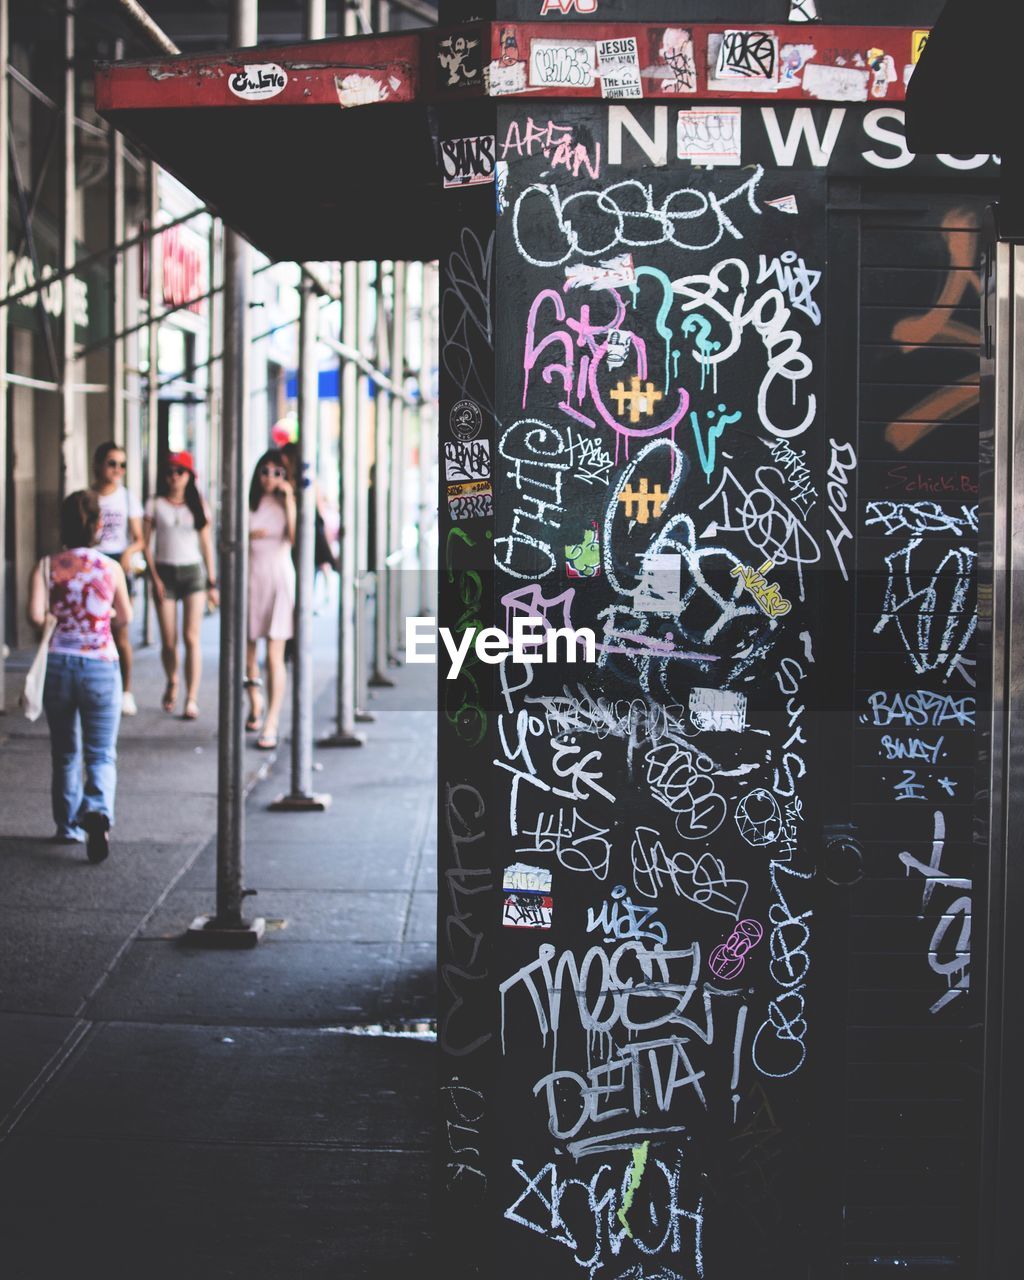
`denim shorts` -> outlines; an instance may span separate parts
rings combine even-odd
[[[205,568],[202,564],[176,565],[156,563],[157,573],[163,585],[166,597],[175,600],[181,600],[190,595],[207,590],[207,577]]]

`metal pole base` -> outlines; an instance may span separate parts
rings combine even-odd
[[[219,924],[215,916],[200,915],[195,918],[185,933],[184,940],[191,945],[199,946],[208,949],[229,950],[252,949],[261,941],[265,931],[265,918],[259,917],[230,926]]]
[[[332,734],[318,741],[317,746],[322,748],[347,747],[361,747],[367,744],[367,735],[359,732],[350,733],[346,732]]]
[[[354,714],[354,718],[357,723],[374,723],[377,719],[376,713],[371,711],[358,709]]]
[[[267,806],[268,810],[274,812],[322,812],[329,808],[332,800],[331,795],[323,793],[307,795],[302,793],[292,793],[279,797]]]
[[[370,677],[368,681],[368,686],[374,688],[391,688],[395,687],[395,682],[387,676],[381,672],[374,672]]]

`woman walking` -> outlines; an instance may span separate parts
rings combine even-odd
[[[162,704],[164,711],[173,714],[178,702],[178,602],[182,604],[182,630],[185,652],[184,668],[186,696],[183,717],[192,721],[199,716],[198,694],[202,671],[200,635],[207,599],[216,607],[218,600],[209,510],[197,487],[192,453],[182,451],[169,454],[155,494],[146,505],[144,527],[144,549],[154,590],[162,644],[161,654],[166,680]]]
[[[258,461],[251,482],[249,498],[250,518],[249,601],[246,687],[250,696],[250,715],[245,727],[250,731],[260,731],[256,746],[266,751],[277,747],[279,718],[285,695],[286,671],[284,657],[285,643],[292,637],[295,596],[295,573],[291,553],[295,537],[296,517],[295,498],[281,450],[271,449]],[[257,653],[257,641],[266,640],[267,694],[265,717]]]
[[[109,855],[109,829],[113,822],[116,781],[116,742],[121,714],[122,686],[113,626],[129,624],[133,614],[122,566],[95,549],[102,514],[95,493],[83,490],[70,494],[62,505],[60,519],[61,552],[40,561],[33,572],[29,594],[28,619],[42,628],[48,611],[56,620],[49,646],[43,703],[50,731],[52,760],[52,805],[58,839],[68,843],[86,841],[89,862],[100,863]]]
[[[93,457],[94,478],[92,487],[99,501],[101,524],[95,550],[118,561],[127,576],[132,573],[132,559],[142,548],[142,509],[133,493],[125,487],[126,457],[124,449],[113,441],[107,441],[96,448]],[[123,686],[122,714],[130,716],[137,714],[137,706],[131,689],[133,656],[128,623],[119,620],[114,623],[113,636],[118,654]]]

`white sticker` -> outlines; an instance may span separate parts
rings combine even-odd
[[[585,41],[569,44],[561,40],[533,39],[530,48],[530,85],[534,87],[549,87],[553,86],[578,88],[591,87],[595,81],[595,43]]]
[[[479,185],[494,181],[495,151],[495,139],[493,134],[464,138],[442,139],[440,145],[443,180],[443,186],[447,188]]]
[[[690,691],[689,710],[694,723],[700,730],[722,732],[743,732],[746,726],[747,699],[744,695],[726,690],[696,687]]]
[[[550,869],[517,862],[503,869],[503,891],[507,893],[533,893],[550,894],[552,887],[552,873]]]
[[[354,107],[388,100],[390,93],[388,85],[366,74],[353,73],[343,77],[335,76],[335,86],[340,106]]]
[[[498,160],[495,167],[496,195],[496,211],[499,216],[505,213],[509,206],[508,195],[509,163],[504,160]]]
[[[527,66],[524,60],[507,65],[495,59],[485,70],[485,83],[488,93],[493,97],[525,91],[527,87]]]
[[[553,904],[551,897],[537,894],[525,894],[513,893],[504,897],[502,921],[503,926],[508,928],[541,929],[551,929]]]
[[[645,556],[640,579],[634,593],[634,608],[641,612],[678,613],[681,607],[680,588],[681,584],[682,556],[674,553],[655,553]]]
[[[723,54],[726,49],[725,34],[712,32],[707,37],[708,88],[731,93],[774,93],[778,91],[778,59],[776,54],[771,75],[752,74],[742,74],[737,70],[731,74],[719,75],[718,69],[723,63]],[[752,58],[741,59],[739,47],[734,44],[733,48],[737,58],[735,62],[725,59],[725,65],[736,67],[744,65],[755,69],[760,64]],[[775,39],[773,32],[759,34],[769,34]],[[733,33],[732,34],[754,34],[754,33]]]
[[[773,199],[767,200],[766,204],[785,214],[795,215],[799,213],[797,202],[794,195],[789,195]]]
[[[632,254],[624,253],[598,263],[577,263],[565,267],[566,289],[588,287],[593,290],[615,287],[630,287],[636,282],[635,269]]]
[[[867,102],[870,72],[852,67],[831,66],[810,62],[804,69],[802,75],[803,89],[809,96],[822,100]]]
[[[696,164],[719,165],[739,165],[741,161],[741,135],[742,107],[709,108],[699,107],[680,110],[677,117],[677,156]]]
[[[637,40],[633,37],[597,41],[598,74],[601,80],[602,97],[612,99],[642,98],[642,91]]]
[[[232,73],[228,78],[228,86],[233,95],[247,101],[256,101],[269,99],[277,96],[284,90],[288,82],[288,75],[282,67],[274,63],[248,64]]]
[[[727,30],[722,36],[715,65],[714,78],[720,80],[755,79],[765,81],[777,80],[778,68],[778,39],[773,31],[759,30]]]

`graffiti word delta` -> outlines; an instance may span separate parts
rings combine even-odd
[[[544,629],[543,619],[518,616],[513,619],[511,636],[500,627],[466,628],[456,636],[450,628],[437,626],[436,619],[412,617],[406,618],[406,641],[407,661],[411,663],[435,663],[437,659],[437,638],[438,634],[452,661],[446,678],[457,679],[471,647],[479,661],[493,665],[499,664],[510,655],[515,662],[576,662],[578,646],[583,644],[584,662],[596,662],[596,636],[591,628],[548,628],[542,638],[536,629]],[[559,641],[563,641],[563,658],[559,656]]]

